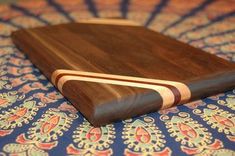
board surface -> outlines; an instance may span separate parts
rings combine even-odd
[[[12,34],[14,43],[24,52],[28,55],[32,62],[51,80],[53,75],[56,70],[69,70],[116,75],[145,78],[178,82],[185,84],[189,89],[191,93],[190,99],[185,102],[204,97],[230,89],[235,88],[235,65],[222,59],[193,47],[139,26],[118,25],[83,23],[72,23],[54,26],[50,26],[17,31]],[[125,86],[102,83],[72,80],[67,82],[63,86],[63,95],[68,98],[71,102],[93,125],[98,126],[117,120],[131,117],[158,110],[162,107],[163,100],[160,94],[152,89],[129,86]],[[179,102],[174,104],[181,104],[183,102]]]

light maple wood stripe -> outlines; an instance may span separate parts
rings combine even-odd
[[[180,82],[171,81],[165,80],[153,79],[137,77],[130,76],[126,76],[109,74],[98,73],[90,72],[79,71],[73,70],[69,70],[59,69],[54,72],[53,71],[52,77],[52,81],[55,85],[55,81],[57,77],[61,74],[77,74],[85,76],[94,76],[98,77],[107,78],[119,79],[123,81],[128,81],[130,80],[135,81],[139,81],[145,83],[147,82],[159,84],[171,85],[177,88],[179,91],[181,95],[181,102],[184,102],[190,99],[191,97],[191,92],[188,87],[188,86]]]
[[[137,77],[123,76],[117,75],[107,74],[88,72],[69,70],[56,70],[52,75],[51,81],[57,86],[60,91],[63,92],[63,86],[67,81],[74,80],[91,82],[104,83],[118,85],[137,87],[141,88],[150,89],[157,91],[160,95],[162,97],[163,101],[162,109],[170,107],[174,104],[175,96],[173,92],[168,87],[159,85],[160,84],[167,85],[171,85],[175,87],[180,91],[181,97],[180,102],[188,101],[191,96],[191,93],[189,89],[185,84],[177,82],[153,79],[141,78]],[[146,84],[147,82],[156,83],[158,84]],[[131,81],[139,81],[137,82],[129,82]],[[77,75],[70,75],[72,74],[79,74]],[[59,80],[57,80],[58,78],[59,76]]]
[[[125,25],[129,26],[127,25],[134,26],[139,26],[139,24],[133,21],[128,20],[124,19],[112,19],[92,18],[93,19],[80,20],[79,23],[83,23],[98,24],[107,24],[111,25],[109,24],[118,25]]]
[[[74,80],[81,81],[89,82],[93,82],[107,84],[119,85],[124,86],[137,87],[141,88],[150,89],[154,90],[159,93],[162,98],[163,102],[162,108],[161,109],[167,108],[171,107],[174,102],[175,95],[171,92],[171,90],[165,87],[153,85],[144,84],[140,83],[128,82],[125,81],[111,80],[96,78],[85,77],[77,76],[63,76],[59,79],[57,87],[63,94],[63,87],[66,82]]]

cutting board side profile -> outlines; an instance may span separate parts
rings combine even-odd
[[[20,50],[26,54],[29,58],[40,70],[60,91],[94,126],[98,126],[139,115],[171,107],[228,90],[235,88],[235,64],[212,55],[163,35],[140,26],[85,23],[72,23],[59,25],[20,30],[12,33],[12,37],[13,41]]]

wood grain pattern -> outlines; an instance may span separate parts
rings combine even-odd
[[[73,23],[54,26],[50,26],[17,31],[12,34],[14,43],[27,54],[33,63],[50,79],[53,72],[60,69],[96,73],[118,75],[179,82],[187,85],[191,92],[191,97],[189,101],[221,92],[235,87],[235,64],[227,61],[175,40],[152,31],[140,26],[115,25],[109,24]],[[69,99],[73,104],[93,125],[97,126],[121,119],[125,119],[131,117],[158,110],[162,107],[163,100],[161,95],[152,89],[142,88],[130,86],[123,86],[110,84],[72,80],[63,84],[63,95]]]
[[[113,85],[117,85],[133,87],[144,88],[154,90],[159,93],[163,101],[162,104],[161,109],[172,107],[172,105],[175,105],[181,102],[184,102],[189,100],[191,96],[191,92],[185,84],[178,82],[161,80],[153,79],[142,78],[126,76],[107,74],[96,73],[92,72],[88,72],[69,70],[56,70],[52,75],[51,80],[54,85],[63,93],[63,87],[65,83],[70,83],[67,81],[75,81],[73,80],[80,81],[91,82],[109,84]]]

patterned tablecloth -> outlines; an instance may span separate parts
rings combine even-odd
[[[8,5],[0,5],[0,131],[0,155],[116,155],[129,155],[133,156],[148,155],[221,155],[226,156],[235,155],[235,90],[210,97],[181,106],[137,117],[98,128],[92,127],[84,118],[52,85],[28,59],[20,51],[16,49],[10,38],[11,32],[17,29],[72,22],[95,17],[123,17],[137,22],[149,28],[219,56],[230,61],[235,61],[235,0],[220,0],[216,1],[208,0],[96,0],[50,0],[46,1],[38,0],[26,1]]]

